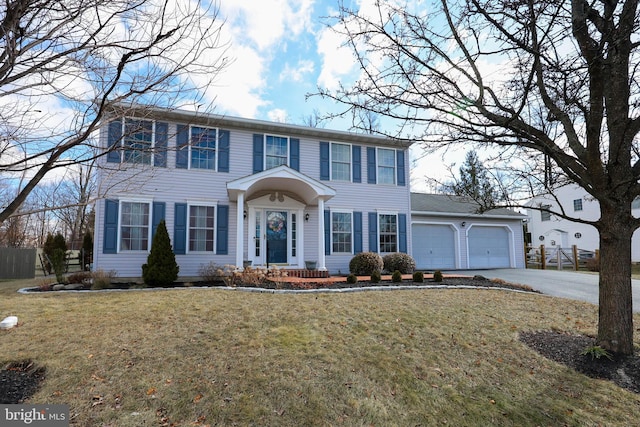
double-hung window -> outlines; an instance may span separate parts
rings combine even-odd
[[[331,143],[331,179],[337,181],[351,181],[351,146],[347,144]]]
[[[396,181],[396,151],[393,149],[388,149],[378,148],[377,153],[377,184],[390,184],[395,185]]]
[[[573,201],[574,211],[582,211],[583,209],[583,203],[582,199],[574,199]]]
[[[267,135],[265,139],[265,155],[266,163],[265,168],[270,169],[282,165],[288,165],[289,151],[289,138],[278,136]]]
[[[145,202],[121,201],[120,228],[120,251],[148,251],[150,239],[150,203]]]
[[[352,212],[337,212],[331,211],[332,249],[332,253],[352,253],[353,237],[353,229]]]
[[[215,216],[215,206],[205,206],[189,205],[189,251],[214,252],[215,226],[214,218]]]
[[[379,214],[378,218],[379,222],[379,247],[380,252],[385,253],[398,252],[398,237],[397,214]]]
[[[549,204],[545,205],[541,205],[541,212],[540,210],[541,216],[541,221],[550,221],[551,219],[551,213],[549,210],[551,207],[551,205],[547,205]]]
[[[127,118],[124,122],[123,145],[123,161],[127,163],[146,164],[151,164],[153,143],[154,127],[153,121]]]
[[[217,129],[193,126],[191,128],[190,161],[191,169],[203,169],[216,170],[216,152],[218,136],[217,133]]]

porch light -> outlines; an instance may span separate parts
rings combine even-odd
[[[462,227],[465,227],[466,226],[466,222],[464,221],[462,221],[461,224]]]
[[[245,209],[243,212],[243,218],[246,219],[247,217],[247,212]]]
[[[306,213],[304,219],[305,217],[305,221],[309,221],[309,213]]]

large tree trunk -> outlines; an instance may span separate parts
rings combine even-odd
[[[631,224],[631,208],[630,204],[621,210],[620,206],[606,208],[601,205],[600,234],[600,267],[599,290],[599,319],[597,343],[604,348],[617,354],[626,355],[633,355],[633,321],[631,275],[631,247],[632,235],[634,230]]]

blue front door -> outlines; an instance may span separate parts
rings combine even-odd
[[[266,226],[267,248],[267,264],[287,264],[287,211],[266,211]]]

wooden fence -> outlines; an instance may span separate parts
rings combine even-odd
[[[4,280],[9,279],[27,279],[35,277],[36,263],[36,249],[10,248],[0,248],[0,279]]]
[[[543,245],[536,247],[528,245],[525,249],[527,267],[543,269],[555,268],[559,270],[566,268],[571,268],[574,270],[578,270],[582,268],[589,268],[589,263],[597,263],[599,260],[599,250],[591,251],[577,248],[576,244],[569,248],[563,248],[559,246],[551,247],[546,247]]]

